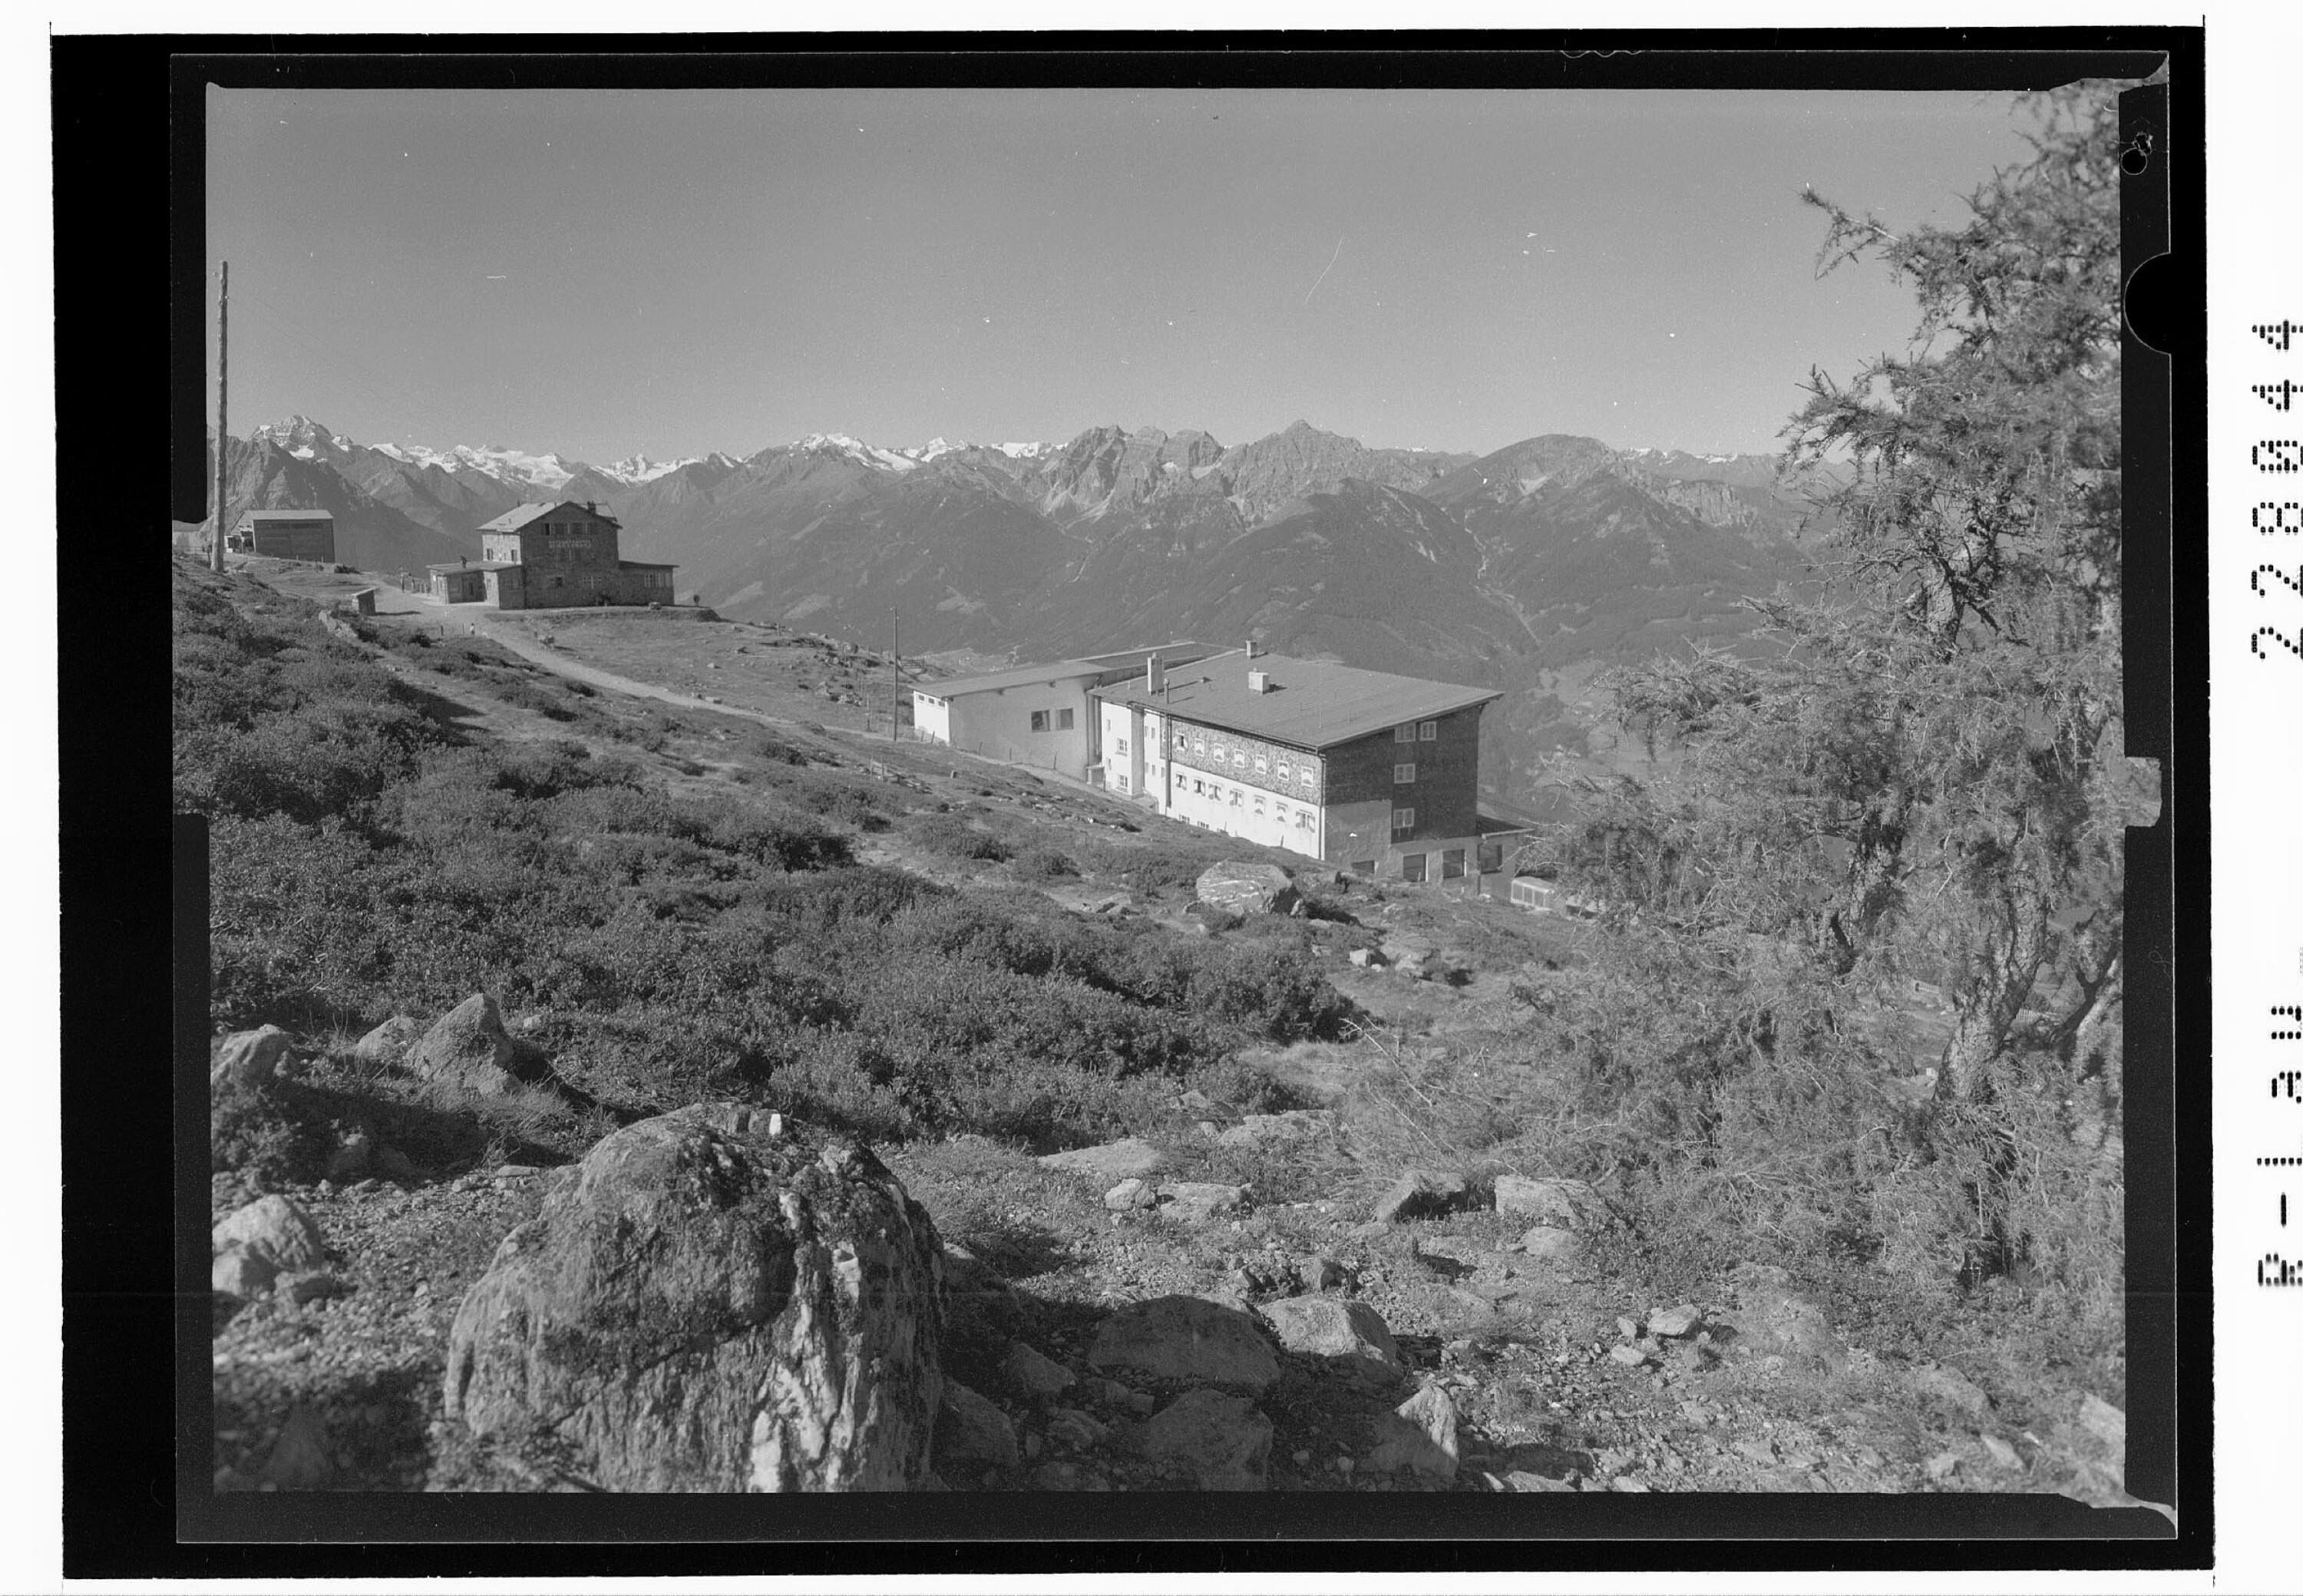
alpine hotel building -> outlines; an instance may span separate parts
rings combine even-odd
[[[1253,652],[1251,646],[1170,673],[1155,654],[1139,678],[1097,688],[1101,781],[1109,790],[1191,823],[1347,866],[1362,874],[1417,881],[1449,879],[1479,868],[1478,737],[1481,712],[1502,693]]]

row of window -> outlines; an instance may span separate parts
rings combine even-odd
[[[1422,740],[1437,740],[1438,722],[1432,720],[1402,724],[1395,729],[1395,741],[1404,743]]]
[[[1050,729],[1050,712],[1046,710],[1036,710],[1030,713],[1030,730],[1033,732],[1047,732]],[[1075,711],[1070,708],[1062,708],[1053,712],[1057,718],[1055,724],[1057,730],[1072,730],[1075,726]],[[1124,752],[1124,741],[1121,747]]]

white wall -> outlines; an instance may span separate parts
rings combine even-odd
[[[1087,676],[1059,679],[1052,687],[1044,682],[957,695],[949,700],[947,739],[956,747],[1028,767],[1054,770],[1084,780],[1095,705],[1086,694]],[[1046,711],[1050,730],[1036,733],[1030,729],[1033,711]],[[1060,728],[1061,711],[1071,710],[1074,723],[1068,730]]]
[[[1176,818],[1316,858],[1321,856],[1321,815],[1317,807],[1244,781],[1178,766],[1170,771],[1168,812]],[[1213,791],[1194,792],[1192,783],[1195,781]],[[1312,820],[1308,829],[1300,826],[1297,820],[1307,815]],[[1236,805],[1231,799],[1235,791],[1240,796]]]
[[[918,734],[949,745],[951,740],[949,705],[943,700],[925,692],[915,690],[914,696],[915,728]]]

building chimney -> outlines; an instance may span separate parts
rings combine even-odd
[[[1159,694],[1164,686],[1164,665],[1155,651],[1147,657],[1145,688],[1147,695]]]
[[[468,557],[460,555],[460,567],[468,567]]]
[[[1261,694],[1269,691],[1269,676],[1267,671],[1257,670],[1249,671],[1248,680],[1249,689],[1252,693]]]

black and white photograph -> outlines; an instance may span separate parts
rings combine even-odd
[[[214,1502],[259,1496],[1184,1492],[1325,1498],[1519,1498],[1531,1524],[1591,1496],[2029,1497],[2173,1517],[2164,1474],[2130,1480],[2130,985],[2128,844],[2161,818],[2162,766],[2130,733],[2122,242],[2151,70],[2014,87],[784,86],[204,88],[198,292],[202,498],[171,524],[173,807],[203,849],[208,1209],[204,1447]]]

